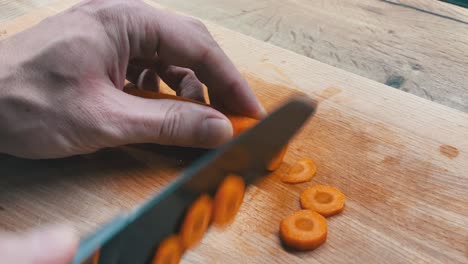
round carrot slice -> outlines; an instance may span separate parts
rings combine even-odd
[[[315,176],[317,169],[317,168],[315,164],[311,159],[307,158],[302,158],[291,166],[289,172],[281,177],[281,181],[282,181],[286,183],[300,183],[305,182],[310,180]]]
[[[293,213],[280,222],[280,236],[283,242],[286,246],[296,250],[311,250],[316,248],[326,241],[327,237],[327,223],[325,218],[321,215],[311,210],[300,210]]]
[[[176,235],[172,235],[161,242],[159,246],[153,259],[152,264],[175,264],[179,263],[184,251],[180,238]]]
[[[209,226],[211,220],[213,204],[212,200],[209,195],[205,194],[197,199],[188,210],[180,230],[180,237],[182,244],[185,248],[192,248],[200,242]]]
[[[315,211],[324,216],[331,216],[335,214],[340,213],[344,208],[345,197],[343,193],[338,189],[334,187],[330,186],[320,185],[314,185],[304,190],[300,197],[301,207],[305,209],[310,209]]]
[[[213,221],[215,225],[221,227],[229,225],[234,219],[243,201],[245,190],[245,183],[243,178],[239,176],[235,175],[228,175],[223,181],[219,187],[215,196],[214,202]]]

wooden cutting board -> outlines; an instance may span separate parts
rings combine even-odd
[[[242,72],[266,107],[270,109],[292,94],[303,93],[321,101],[318,114],[293,142],[281,168],[270,176],[251,187],[246,195],[244,204],[234,224],[225,231],[211,229],[199,247],[185,255],[184,263],[401,263],[406,262],[429,263],[468,263],[468,115],[405,93],[217,26],[207,22],[208,28]],[[0,228],[17,231],[51,222],[69,222],[85,235],[120,212],[134,207],[169,182],[184,167],[183,161],[198,155],[183,149],[146,145],[104,150],[94,154],[60,160],[38,161],[25,160],[4,156],[0,158]],[[299,207],[298,199],[300,192],[311,184],[287,185],[280,182],[279,178],[299,157],[311,157],[318,164],[318,174],[312,182],[337,186],[346,194],[346,209],[342,214],[328,219],[329,235],[326,244],[311,252],[297,254],[283,251],[277,235],[279,221]],[[35,11],[17,19],[0,25],[0,30],[6,38],[71,5],[75,1],[67,1]]]

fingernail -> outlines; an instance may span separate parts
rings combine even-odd
[[[215,147],[220,145],[231,139],[233,132],[231,123],[228,120],[219,118],[208,118],[203,121],[201,128],[201,142],[202,146],[209,147]]]

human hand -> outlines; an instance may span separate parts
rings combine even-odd
[[[216,147],[232,137],[232,128],[226,117],[214,109],[185,102],[170,100],[149,100],[128,95],[121,91],[126,79],[145,89],[158,89],[159,77],[180,95],[197,100],[203,100],[202,82],[208,87],[211,103],[230,112],[260,118],[264,111],[246,82],[217,44],[201,22],[151,7],[141,1],[85,1],[53,17],[48,18],[32,28],[0,42],[0,145],[0,152],[27,158],[55,158],[92,152],[105,147],[111,147],[134,143],[152,143],[198,147]]]
[[[30,264],[66,264],[71,263],[78,245],[78,239],[70,228],[63,226],[50,227],[35,230],[22,234],[4,233],[0,233],[0,249],[1,263]]]

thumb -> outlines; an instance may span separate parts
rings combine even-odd
[[[22,234],[16,234],[6,233],[0,234],[0,255],[3,263],[28,264],[64,264],[71,263],[78,244],[78,239],[73,230],[65,226],[55,226],[32,231]]]
[[[137,143],[154,143],[166,145],[172,145],[192,147],[212,148],[220,145],[232,138],[232,126],[229,120],[222,114],[216,110],[210,107],[187,102],[168,99],[146,99],[130,95],[119,91],[117,96],[118,100],[113,101],[118,103],[111,105],[114,118],[109,118],[108,121],[112,122],[111,127],[118,127],[119,133],[112,134],[117,137],[112,145],[119,145]]]

